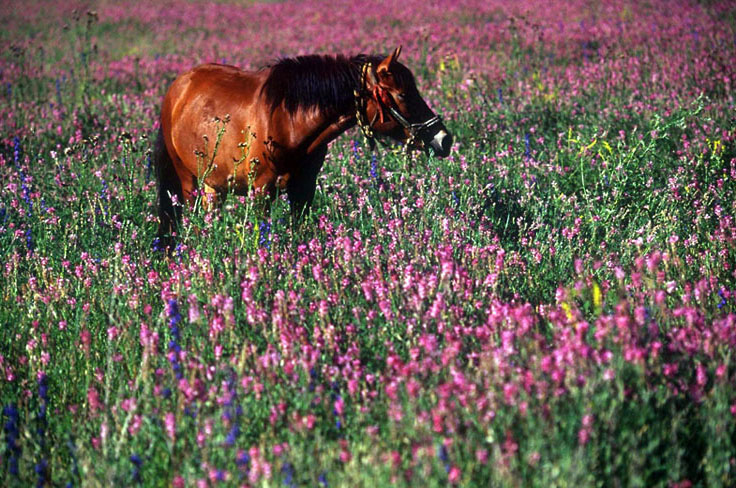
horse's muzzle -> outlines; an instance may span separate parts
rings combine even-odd
[[[441,157],[447,157],[450,153],[453,141],[452,137],[446,130],[442,129],[438,131],[428,143],[429,147],[433,149],[436,156]]]

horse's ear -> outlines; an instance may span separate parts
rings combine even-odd
[[[399,56],[401,52],[402,46],[400,45],[388,56],[378,65],[377,72],[380,78],[386,75],[391,72],[391,68],[393,64],[397,61]]]

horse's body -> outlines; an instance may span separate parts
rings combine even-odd
[[[218,195],[230,189],[243,194],[252,185],[273,196],[277,188],[287,191],[294,213],[300,213],[313,199],[318,174],[326,154],[328,143],[359,121],[367,135],[374,131],[402,140],[418,136],[440,156],[448,154],[452,139],[444,126],[418,95],[411,72],[396,61],[399,49],[386,58],[371,56],[342,57],[308,56],[285,60],[265,69],[249,72],[231,66],[206,64],[180,75],[169,88],[162,105],[156,161],[159,186],[159,236],[166,235],[177,221],[178,213],[173,196],[180,202],[193,202],[199,189]]]

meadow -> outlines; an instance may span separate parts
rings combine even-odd
[[[736,486],[736,18],[732,1],[518,1],[489,0],[374,2],[319,0],[296,2],[199,1],[9,2],[0,5],[0,406],[0,486],[645,486],[649,487]],[[169,254],[156,250],[156,186],[151,154],[162,96],[175,75],[201,62],[218,61],[253,69],[283,57],[312,53],[387,53],[399,45],[424,97],[452,131],[456,142],[447,160],[389,145],[372,152],[356,127],[331,144],[311,213],[299,224],[292,223],[285,195],[278,196],[265,219],[255,195],[229,195],[219,211],[187,208],[176,248]]]

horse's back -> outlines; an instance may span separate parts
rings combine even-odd
[[[260,93],[260,89],[265,79],[261,72],[253,72],[245,71],[233,66],[218,64],[202,64],[180,75],[171,85],[164,99],[162,110],[162,124],[166,131],[166,126],[171,126],[172,121],[180,119],[186,112],[194,112],[205,117],[209,115],[221,117],[230,112],[219,113],[231,107],[243,109],[243,105],[252,105]]]
[[[268,122],[259,100],[262,87],[267,75],[264,71],[245,71],[232,66],[217,64],[204,64],[180,75],[171,85],[162,103],[161,124],[166,146],[181,174],[185,171],[196,176],[201,172],[201,162],[194,154],[206,154],[208,158],[212,156],[222,128],[222,121],[228,119],[226,131],[222,137],[215,170],[210,177],[214,186],[222,186],[228,174],[232,173],[233,160],[238,160],[241,154],[238,144],[249,141],[248,133],[265,131]]]

